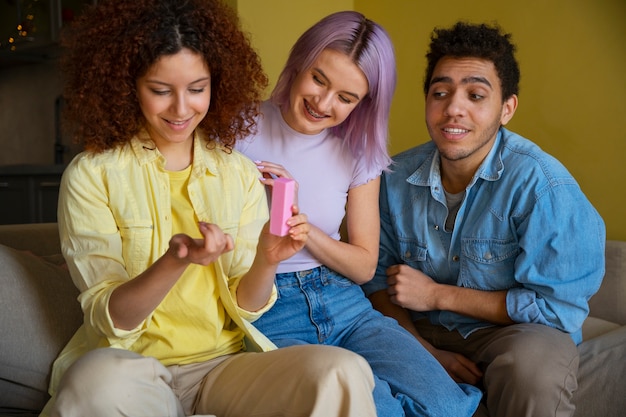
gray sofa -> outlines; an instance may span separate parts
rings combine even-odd
[[[76,298],[78,293],[63,265],[56,223],[24,225],[1,225],[0,231],[0,416],[36,416],[48,399],[47,386],[52,362],[82,322],[82,314]],[[584,341],[579,347],[581,358],[578,390],[575,397],[577,405],[576,417],[623,417],[626,409],[626,241],[607,241],[607,272],[600,291],[591,299],[591,314],[583,327]]]

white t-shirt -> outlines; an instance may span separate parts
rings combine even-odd
[[[284,120],[277,106],[266,100],[261,106],[261,115],[258,120],[258,132],[244,140],[238,141],[235,148],[253,160],[269,161],[283,165],[298,183],[298,203],[301,212],[306,214],[310,223],[316,226],[334,239],[340,239],[339,228],[344,217],[348,189],[364,184],[380,175],[381,169],[368,169],[364,159],[355,157],[346,142],[326,130],[314,135],[302,134],[291,128]],[[278,273],[306,270],[320,266],[320,262],[311,255],[306,248],[278,266]]]

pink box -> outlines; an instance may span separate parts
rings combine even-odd
[[[279,236],[283,236],[287,235],[289,228],[285,222],[292,216],[291,208],[294,203],[295,187],[295,182],[293,179],[279,178],[275,178],[272,191],[270,217],[270,233]]]

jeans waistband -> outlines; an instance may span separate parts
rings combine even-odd
[[[317,280],[322,279],[328,274],[335,274],[337,273],[322,264],[320,266],[310,269],[300,271],[288,272],[276,274],[276,282],[282,281],[283,282],[295,281],[302,282],[313,281]]]

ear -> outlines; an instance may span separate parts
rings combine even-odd
[[[514,94],[509,97],[503,104],[501,116],[501,125],[503,126],[507,124],[512,118],[516,110],[518,103],[518,97]]]

